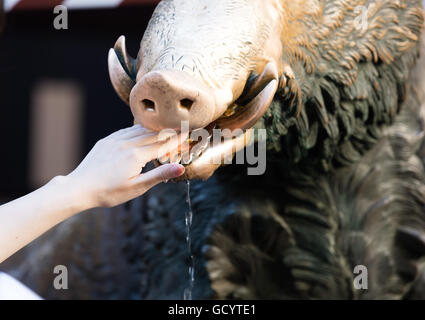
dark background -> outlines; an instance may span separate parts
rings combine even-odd
[[[6,23],[0,38],[0,147],[0,199],[11,199],[22,195],[35,188],[29,181],[30,156],[30,106],[31,93],[36,83],[43,78],[63,80],[70,79],[79,83],[84,92],[84,109],[82,129],[82,147],[80,159],[89,151],[96,141],[117,130],[132,125],[132,117],[129,109],[116,95],[109,80],[107,61],[107,53],[121,34],[126,36],[129,53],[133,56],[137,55],[139,44],[154,7],[150,5],[138,5],[140,6],[103,10],[69,10],[69,30],[56,30],[53,26],[54,15],[52,10],[13,11],[6,14]]]

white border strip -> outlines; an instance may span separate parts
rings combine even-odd
[[[11,10],[20,0],[4,0],[4,8],[5,12],[7,12]]]
[[[124,1],[122,0],[71,0],[64,0],[63,5],[70,9],[85,9],[94,8],[92,9],[99,8],[110,8],[117,7]]]

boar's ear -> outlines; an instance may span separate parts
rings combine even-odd
[[[135,60],[127,54],[125,42],[125,37],[121,36],[117,41],[113,49],[110,49],[108,59],[108,63],[110,78],[113,86],[115,90],[119,96],[125,103],[129,104],[129,96],[132,89],[136,82],[136,73]]]

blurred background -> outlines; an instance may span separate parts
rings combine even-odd
[[[129,53],[136,57],[140,41],[155,6],[160,1],[152,0],[3,0],[4,22],[0,40],[0,202],[4,202],[22,195],[42,185],[57,175],[64,175],[72,171],[97,140],[121,128],[132,126],[132,117],[129,109],[116,95],[109,80],[107,61],[107,53],[121,34],[126,36]],[[64,4],[68,9],[68,29],[54,29],[54,6]]]

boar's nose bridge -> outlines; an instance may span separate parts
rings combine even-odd
[[[131,94],[130,103],[134,116],[139,123],[151,130],[159,130],[167,128],[181,128],[181,121],[188,121],[192,129],[203,127],[209,124],[213,119],[215,112],[215,102],[213,91],[203,83],[193,78],[187,74],[181,71],[167,70],[151,72],[145,75],[135,86]]]

